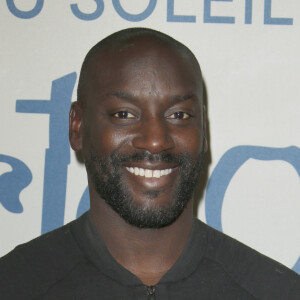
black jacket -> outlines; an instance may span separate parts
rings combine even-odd
[[[139,299],[174,300],[179,299],[190,300],[194,299],[213,300],[252,300],[256,299],[265,300],[300,300],[300,276],[282,265],[264,256],[233,239],[211,228],[195,218],[192,233],[187,244],[177,262],[161,279],[155,287],[146,287],[137,277],[117,263],[108,251],[90,220],[89,214],[87,213],[79,219],[18,247],[10,253],[0,259],[0,300],[6,300],[53,299],[57,300],[96,299]]]

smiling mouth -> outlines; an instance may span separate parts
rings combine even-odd
[[[148,178],[159,178],[163,176],[165,176],[171,173],[173,170],[172,168],[160,170],[154,170],[141,168],[135,167],[126,167],[127,170],[131,173],[137,176],[142,176]]]

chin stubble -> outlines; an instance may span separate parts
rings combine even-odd
[[[153,154],[146,152],[123,155],[115,151],[107,158],[91,153],[89,157],[85,159],[86,167],[97,192],[102,199],[128,223],[139,228],[160,228],[171,224],[180,216],[186,205],[191,198],[201,172],[203,159],[203,152],[201,152],[195,160],[188,153],[174,154],[165,153],[163,154]],[[175,163],[178,167],[179,175],[176,184],[175,192],[171,195],[172,201],[166,206],[155,206],[141,205],[137,203],[125,182],[123,164],[127,162],[136,162],[139,161],[164,162]],[[162,191],[146,191],[145,193],[150,200],[157,198]]]

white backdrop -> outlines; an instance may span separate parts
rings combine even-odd
[[[211,163],[209,169],[209,184],[199,205],[198,217],[209,224],[288,266],[300,273],[300,136],[298,130],[300,126],[300,2],[296,0],[83,0],[7,0],[0,2],[1,60],[0,164],[0,257],[16,246],[73,219],[87,208],[86,177],[84,167],[78,163],[67,143],[67,117],[70,101],[76,99],[76,86],[81,64],[86,52],[97,42],[112,32],[129,27],[151,27],[171,35],[188,46],[196,55],[201,65],[207,90],[211,155]]]

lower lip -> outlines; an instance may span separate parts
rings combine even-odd
[[[149,189],[154,188],[162,188],[172,184],[173,186],[174,182],[174,179],[178,171],[178,169],[177,168],[173,168],[171,173],[170,174],[161,176],[160,178],[150,177],[141,176],[133,174],[130,172],[125,168],[126,173],[129,179],[134,181],[135,184],[141,185]]]

